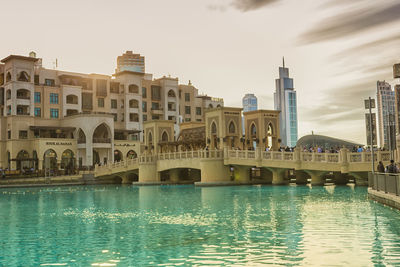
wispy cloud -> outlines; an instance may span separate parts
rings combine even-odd
[[[235,0],[232,2],[232,6],[237,9],[244,12],[258,9],[266,6],[276,2],[281,1],[282,0]]]

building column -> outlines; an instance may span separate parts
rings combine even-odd
[[[271,168],[272,174],[273,174],[272,183],[274,185],[280,185],[287,184],[287,181],[285,179],[285,175],[287,170],[285,169]]]
[[[160,174],[157,170],[157,164],[155,163],[143,163],[139,164],[139,182],[145,182],[143,183],[150,182],[160,182],[161,180]]]
[[[92,166],[93,164],[93,150],[92,137],[88,138],[87,136],[86,138],[86,162],[82,165],[88,166]]]
[[[307,174],[310,175],[311,179],[311,185],[315,186],[320,185],[324,185],[325,183],[325,176],[327,172],[319,171],[306,171]]]
[[[224,160],[222,159],[214,159],[204,158],[206,159],[201,159],[200,163],[201,171],[201,182],[204,183],[223,182],[227,182],[231,181],[230,175],[230,171],[229,167],[224,165]]]

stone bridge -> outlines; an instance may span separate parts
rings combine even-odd
[[[225,150],[213,150],[207,151],[203,150],[167,153],[161,153],[153,155],[144,154],[137,158],[101,166],[96,166],[94,171],[95,179],[100,179],[116,177],[124,183],[136,181],[140,184],[179,183],[194,183],[201,186],[224,184],[256,184],[260,183],[285,184],[292,180],[301,185],[310,181],[312,185],[320,185],[328,181],[340,184],[347,183],[351,178],[358,184],[367,184],[369,171],[371,171],[372,160],[371,153],[367,152],[357,153],[352,153],[343,148],[339,153],[316,153],[304,152],[298,149],[293,152],[262,151],[258,149],[254,151],[240,150]],[[390,163],[390,153],[386,151],[376,151],[375,156],[375,162],[381,161],[386,165]]]

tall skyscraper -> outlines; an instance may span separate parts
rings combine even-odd
[[[394,141],[395,143],[395,138],[393,138],[396,124],[395,115],[395,92],[391,90],[391,85],[385,81],[377,81],[377,99],[378,111],[379,139],[379,143],[380,147],[386,147],[388,150],[390,147],[394,148],[395,146]],[[390,135],[393,137],[389,139]]]
[[[400,83],[397,83],[394,88],[395,96],[395,109],[396,117],[396,130],[397,134],[400,134]],[[400,63],[393,65],[393,78],[395,79],[399,79],[400,81]]]
[[[243,97],[242,101],[243,107],[243,112],[253,111],[258,109],[257,97],[253,94],[247,94]]]
[[[117,66],[116,73],[118,73],[124,71],[130,71],[134,72],[145,73],[145,57],[140,55],[141,54],[135,54],[131,51],[126,51],[122,56],[118,56],[117,59]]]
[[[276,79],[276,90],[274,94],[274,109],[280,111],[280,128],[281,142],[282,146],[288,146],[292,147],[296,146],[298,135],[297,108],[297,102],[296,91],[294,90],[293,79],[289,77],[289,69],[285,67],[285,62],[283,57],[283,66],[279,68],[279,79]]]

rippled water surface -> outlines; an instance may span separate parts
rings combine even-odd
[[[198,188],[191,186],[134,187],[108,186],[13,189],[0,189],[0,266],[91,266],[112,266],[235,265],[256,266],[267,264],[294,266],[359,266],[400,265],[400,212],[371,201],[367,200],[366,188],[345,186],[341,187],[275,186],[265,186]]]

